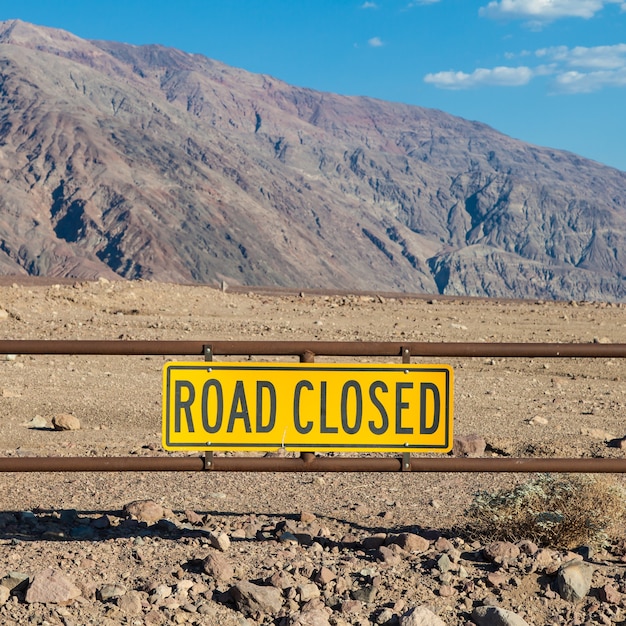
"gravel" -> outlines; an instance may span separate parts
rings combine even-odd
[[[515,485],[525,476],[482,474],[252,474],[155,472],[151,473],[83,473],[3,474],[0,495],[0,622],[4,624],[246,624],[325,625],[506,623],[478,621],[493,613],[513,624],[611,624],[626,621],[624,543],[616,541],[599,550],[535,549],[522,539],[505,547],[470,540],[461,532],[465,510],[476,490]],[[95,283],[0,285],[0,337],[10,339],[194,339],[333,340],[626,342],[623,306],[581,302],[561,303],[332,295],[277,295],[224,292],[206,287],[101,281]],[[467,440],[456,452],[476,456],[596,456],[622,458],[624,451],[610,440],[623,437],[625,363],[617,359],[453,359],[446,361],[455,368],[455,432]],[[162,357],[28,356],[0,356],[0,453],[4,456],[167,456],[160,443]],[[60,415],[76,428],[56,430]],[[561,580],[576,574],[578,578],[566,586]]]

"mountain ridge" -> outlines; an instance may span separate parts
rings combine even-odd
[[[335,95],[292,86],[266,75],[252,74],[204,57],[157,45],[143,46],[84,40],[65,32],[14,21],[0,23],[0,179],[6,182],[0,197],[0,272],[58,276],[143,278],[165,281],[346,288],[495,296],[614,300],[626,299],[624,243],[626,236],[626,174],[570,153],[534,146],[509,138],[481,123],[466,121],[440,111],[360,97]]]

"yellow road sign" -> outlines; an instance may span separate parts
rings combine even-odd
[[[416,452],[446,452],[451,449],[453,436],[453,369],[445,365],[371,365],[183,362],[170,362],[163,367],[163,444],[166,449],[271,451],[283,448],[289,451]]]

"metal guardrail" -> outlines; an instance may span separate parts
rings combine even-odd
[[[304,362],[313,362],[316,356],[341,357],[396,357],[407,363],[414,357],[626,358],[626,344],[556,343],[483,343],[272,341],[169,341],[86,340],[0,340],[0,354],[58,355],[191,356],[293,356]],[[510,458],[400,457],[317,457],[313,452],[302,452],[299,458],[263,457],[221,457],[208,453],[204,456],[136,457],[0,457],[0,472],[111,472],[134,471],[352,472],[519,472],[626,473],[626,459],[600,458]]]

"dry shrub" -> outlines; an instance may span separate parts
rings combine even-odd
[[[626,517],[626,491],[612,477],[574,474],[570,475],[543,474],[511,489],[494,492],[481,491],[476,494],[467,512],[467,532],[473,538],[490,541],[498,540],[515,541],[530,539],[542,547],[565,548],[569,549],[585,545],[601,545],[621,533]]]

